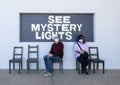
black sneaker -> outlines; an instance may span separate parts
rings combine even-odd
[[[84,70],[81,70],[82,75],[84,72]]]
[[[86,70],[85,69],[85,74],[88,75],[89,75],[88,71]]]

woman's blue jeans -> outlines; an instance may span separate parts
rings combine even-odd
[[[53,61],[56,61],[60,59],[58,56],[53,56],[51,57],[47,55],[43,57],[44,59],[45,66],[47,71],[51,73],[52,71],[52,65]]]

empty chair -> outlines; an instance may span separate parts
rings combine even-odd
[[[23,51],[23,47],[19,47],[15,46],[13,49],[13,58],[9,60],[9,73],[11,73],[11,63],[13,63],[13,70],[15,70],[15,63],[18,63],[19,65],[19,72],[18,70],[19,74],[21,69],[22,71],[22,61]]]
[[[97,70],[98,70],[100,62],[101,64],[102,62],[103,74],[105,71],[104,72],[105,66],[105,64],[104,66],[105,62],[105,61],[99,58],[99,54],[98,47],[89,47],[89,51],[90,61],[91,62],[90,65],[90,70],[91,68],[91,63],[93,63],[93,73],[95,73],[95,67],[97,64]]]
[[[38,73],[39,63],[38,53],[39,55],[39,49],[38,45],[34,46],[32,46],[28,45],[28,54],[27,65],[27,69],[29,72],[30,68],[30,63],[36,63],[36,68]]]
[[[52,66],[54,66],[54,63],[58,63],[59,64],[59,69],[61,70],[61,73],[63,73],[63,60],[61,58],[58,60],[52,62],[53,64]],[[53,67],[52,67],[53,68]]]

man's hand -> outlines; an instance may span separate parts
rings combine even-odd
[[[50,53],[50,54],[47,55],[50,57],[52,57],[54,55]]]

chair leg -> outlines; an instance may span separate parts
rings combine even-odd
[[[61,64],[61,71],[63,74],[63,61]]]
[[[88,66],[89,74],[91,71],[91,62],[89,62]]]
[[[93,73],[95,73],[95,62],[93,62]]]
[[[99,67],[99,63],[97,61],[97,71]]]
[[[29,62],[27,60],[27,74],[29,71]]]
[[[9,62],[9,73],[11,73],[11,62]]]
[[[23,69],[22,66],[22,61],[21,64],[21,71]]]
[[[59,70],[61,70],[61,62],[59,62]]]
[[[28,61],[28,70],[30,70],[30,63]]]
[[[20,66],[21,63],[19,61],[19,69],[18,73],[20,73],[20,69],[21,65]]]
[[[15,63],[13,61],[13,70],[15,70]]]
[[[81,66],[79,62],[77,60],[77,64],[78,74],[80,74],[80,66]]]
[[[63,62],[60,62],[59,67],[59,68],[61,71],[62,74],[63,72]]]
[[[103,75],[105,72],[105,68],[104,70],[105,66],[103,61]]]
[[[37,65],[37,73],[38,71],[38,62],[36,63]]]
[[[76,63],[76,70],[78,70],[77,60]]]
[[[62,74],[63,72],[63,62],[58,62],[59,66],[59,70],[60,70]],[[54,66],[54,62],[52,62],[52,72],[53,74]],[[56,63],[56,62],[55,61],[55,63]]]

